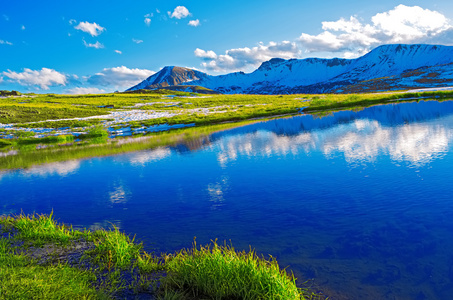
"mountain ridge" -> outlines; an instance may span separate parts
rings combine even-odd
[[[207,88],[220,93],[269,94],[322,93],[363,92],[433,87],[453,85],[453,46],[418,44],[411,45],[401,44],[393,44],[379,46],[366,54],[355,59],[333,58],[326,59],[322,58],[289,59],[273,58],[262,63],[257,69],[250,73],[238,72],[215,76],[199,71],[187,68],[170,66],[165,67],[160,71],[128,90],[165,88],[167,86],[176,86],[195,85]],[[367,86],[366,81],[372,81],[373,85]]]

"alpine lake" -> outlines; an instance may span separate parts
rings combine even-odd
[[[295,116],[255,122],[177,143],[129,153],[48,163],[15,170],[0,170],[0,215],[25,213],[54,214],[58,221],[71,224],[76,228],[108,228],[114,225],[143,242],[148,251],[170,252],[190,247],[195,237],[198,244],[206,244],[213,240],[230,243],[238,250],[253,248],[260,254],[273,256],[302,282],[306,281],[333,299],[450,299],[453,290],[453,101],[421,101],[371,106],[359,111],[340,111],[322,115],[303,114]]]

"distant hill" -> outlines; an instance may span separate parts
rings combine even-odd
[[[411,45],[397,44],[379,46],[364,56],[354,59],[342,59],[338,58],[328,59],[314,58],[285,60],[278,58],[274,58],[261,64],[261,66],[252,73],[237,72],[224,75],[214,76],[195,70],[187,68],[168,66],[127,91],[142,89],[155,89],[173,87],[180,89],[191,86],[199,86],[219,93],[270,94],[321,93],[353,93],[422,88],[440,87],[453,85],[453,46],[430,45],[420,44]]]
[[[160,90],[177,91],[194,93],[205,94],[219,94],[219,93],[207,88],[201,86],[193,85],[176,85],[172,86],[168,86],[160,88],[157,89]]]

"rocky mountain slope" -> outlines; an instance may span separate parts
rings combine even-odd
[[[222,93],[271,94],[364,92],[436,87],[453,85],[453,46],[427,45],[420,44],[412,45],[405,45],[400,44],[379,46],[364,56],[354,59],[341,59],[337,58],[329,59],[312,58],[287,60],[275,58],[265,62],[252,73],[237,72],[224,75],[214,76],[195,70],[179,67],[167,67],[128,90],[147,89],[153,89],[172,86],[198,85]]]

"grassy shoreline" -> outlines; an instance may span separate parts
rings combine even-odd
[[[168,113],[170,115],[135,121],[117,122],[115,126],[149,126],[163,124],[183,124],[194,123],[198,125],[204,125],[230,121],[244,120],[259,117],[293,113],[299,112],[303,108],[305,112],[320,110],[345,108],[374,105],[391,101],[404,101],[404,99],[413,99],[430,97],[440,99],[453,98],[453,91],[432,91],[412,93],[410,92],[362,94],[325,94],[313,95],[309,94],[291,95],[219,95],[203,96],[180,92],[176,94],[169,90],[171,97],[162,93],[130,94],[121,93],[77,96],[61,95],[38,95],[22,98],[6,98],[0,99],[0,124],[13,124],[17,127],[27,128],[35,128],[41,124],[42,128],[55,128],[68,127],[77,128],[90,126],[90,123],[99,124],[96,120],[85,120],[83,117],[104,116],[113,111],[119,111],[136,110],[144,112],[155,112]],[[56,119],[64,119],[60,121],[49,121]],[[73,118],[82,118],[74,121]]]
[[[25,101],[26,97],[0,99],[0,115],[9,112],[1,110],[20,100],[26,110],[33,106],[40,118],[45,119],[49,116],[44,112],[51,107],[62,111],[62,117],[66,117],[65,108],[82,105],[84,109],[93,109],[93,113],[98,113],[100,106],[114,104],[114,111],[127,111],[133,107],[141,112],[178,114],[172,117],[163,117],[138,121],[109,123],[113,119],[87,120],[45,121],[41,123],[20,123],[13,127],[0,129],[0,170],[26,168],[39,164],[99,156],[111,155],[174,145],[195,137],[208,138],[209,134],[222,130],[269,119],[299,114],[303,108],[303,113],[320,115],[344,109],[359,110],[369,106],[389,103],[393,101],[413,101],[434,99],[440,102],[453,98],[453,91],[442,91],[415,93],[394,93],[334,95],[233,95],[193,96],[188,93],[178,92],[176,97],[169,98],[161,91],[147,94],[117,94],[70,96],[43,95],[30,98],[29,102]],[[132,133],[132,137],[108,138],[125,129]],[[192,128],[174,129],[169,130],[171,124],[193,124]],[[162,132],[152,132],[153,126],[165,124]],[[34,129],[46,129],[48,133],[39,137]],[[52,125],[69,127],[64,131],[60,130]],[[24,115],[18,118],[23,121]],[[39,107],[45,107],[42,112]],[[16,126],[30,126],[25,128]],[[13,106],[17,108],[17,103]]]
[[[280,267],[274,257],[266,258],[258,255],[252,250],[247,252],[235,250],[231,245],[220,245],[215,241],[205,246],[198,246],[195,241],[192,248],[169,254],[157,255],[143,251],[143,245],[135,243],[134,239],[121,232],[116,227],[112,230],[80,231],[55,221],[52,215],[22,215],[15,216],[0,216],[0,299],[130,299],[145,295],[159,299],[288,299],[326,299],[326,297],[297,286],[295,277]]]

